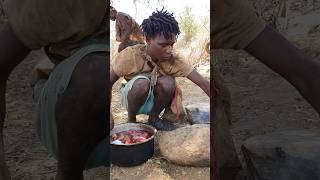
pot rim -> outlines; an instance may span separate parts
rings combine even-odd
[[[152,126],[142,123],[122,123],[115,125],[114,128],[121,126],[125,126],[123,125],[130,126],[132,125],[137,126],[137,125],[144,126],[152,130],[153,135],[149,137],[146,141],[134,143],[132,144],[112,144],[110,141],[110,145],[117,146],[132,146],[141,144],[146,143],[154,139],[155,136],[157,132],[157,129]],[[112,129],[110,132],[110,136],[116,133],[113,133],[111,134]]]

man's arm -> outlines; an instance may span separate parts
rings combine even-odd
[[[186,77],[190,80],[197,85],[210,97],[210,82],[207,80],[203,78],[205,77],[201,76],[195,69]]]
[[[258,59],[263,63],[279,74],[291,83],[301,94],[315,109],[320,114],[320,83],[318,79],[320,76],[320,63],[313,60],[311,58],[285,39],[282,35],[269,26],[265,26],[267,27],[244,49],[249,53]]]
[[[114,125],[114,121],[111,109],[111,105],[112,93],[112,88],[114,84],[119,78],[114,72],[112,68],[110,70],[110,86],[111,84],[110,89],[111,87],[110,94],[110,130],[113,129]]]

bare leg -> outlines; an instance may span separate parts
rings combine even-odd
[[[126,46],[125,42],[121,42],[118,47],[118,53],[122,51],[122,50],[126,48]]]
[[[4,152],[3,133],[3,128],[6,110],[5,101],[5,96],[6,82],[12,70],[27,56],[30,51],[28,48],[19,41],[12,30],[9,25],[5,25],[4,29],[0,33],[0,179],[5,180],[10,179],[10,174],[6,165],[5,160]]]
[[[147,98],[150,86],[150,81],[149,81],[145,79],[137,79],[134,83],[131,89],[128,93],[128,118],[129,122],[136,122],[136,117],[137,113],[140,108],[145,102]]]
[[[158,79],[156,87],[155,85],[154,94],[155,94],[154,105],[151,112],[149,116],[149,122],[157,128],[157,129],[162,130],[170,130],[173,128],[172,124],[168,124],[170,123],[165,121],[159,118],[159,115],[163,109],[171,105],[175,90],[175,81],[173,77],[169,76],[163,76],[159,78]]]
[[[85,57],[77,66],[72,76],[71,82],[65,92],[60,96],[56,105],[56,118],[58,137],[58,172],[56,178],[58,180],[79,180],[83,179],[83,170],[90,154],[95,146],[104,138],[108,137],[109,129],[109,116],[107,96],[108,93],[106,83],[108,79],[107,61],[106,59],[110,56],[105,53],[101,54],[91,54]]]
[[[134,46],[134,45],[138,44],[138,42],[130,40],[131,39],[128,39],[124,41],[125,42],[120,43],[118,48],[118,52],[120,52],[126,48],[130,46]]]

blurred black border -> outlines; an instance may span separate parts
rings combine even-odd
[[[107,33],[106,37],[108,42],[109,40],[109,59],[108,57],[106,63],[107,69],[107,84],[106,82],[107,90],[107,108],[107,119],[110,120],[110,113],[111,95],[110,76],[110,63],[111,59],[110,52],[110,15],[109,11],[111,2],[108,0],[106,2],[107,4],[106,9],[107,7],[106,14],[106,18],[105,18],[107,29]],[[110,148],[108,148],[108,152],[107,153],[109,156],[109,166],[107,166],[108,171],[106,179],[111,179],[111,173],[110,164],[111,166],[110,159]],[[109,134],[110,132],[110,124],[108,121],[107,126],[107,132],[108,130],[107,139],[107,143],[110,144]]]

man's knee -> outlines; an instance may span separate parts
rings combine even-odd
[[[108,57],[107,53],[91,53],[84,57],[76,66],[73,72],[69,83],[64,93],[64,96],[71,97],[83,101],[94,101],[93,97],[97,98],[98,97],[103,97],[104,102],[105,100],[108,89],[106,85],[108,81],[107,59]]]
[[[137,79],[134,83],[131,89],[128,94],[130,98],[131,97],[137,97],[139,98],[143,96],[146,96],[149,91],[150,87],[150,81],[145,79]]]
[[[70,121],[71,124],[75,123],[73,119],[76,119],[79,123],[76,124],[81,128],[85,127],[79,122],[88,120],[82,115],[86,114],[86,118],[87,117],[91,116],[92,120],[90,125],[94,126],[99,123],[97,119],[107,118],[106,112],[107,106],[107,91],[108,89],[106,85],[108,80],[107,75],[106,56],[97,54],[89,54],[78,63],[72,74],[71,79],[64,93],[59,96],[57,101],[55,113],[56,117],[57,123],[58,124],[65,128],[70,128],[65,125],[66,121]],[[88,104],[91,104],[90,108],[88,110]],[[75,118],[69,118],[70,116]]]
[[[83,93],[88,93],[84,91],[86,89],[90,91],[103,91],[106,93],[107,88],[106,83],[108,80],[107,59],[109,56],[105,53],[91,53],[84,57],[77,65],[72,75],[72,77],[70,85],[76,87],[78,90],[81,89],[83,90]]]
[[[103,54],[89,54],[78,63],[72,74],[70,82],[63,94],[60,95],[56,104],[55,115],[57,127],[58,143],[58,158],[60,165],[67,171],[82,170],[90,153],[97,143],[103,139],[109,130],[107,121],[103,121],[110,115],[107,112],[107,87],[106,85],[108,81],[107,74],[108,74],[106,60],[107,56]],[[77,149],[77,153],[70,151],[70,147]],[[75,167],[74,163],[80,166],[79,167]]]
[[[156,89],[158,92],[159,90],[166,93],[167,94],[173,94],[173,93],[175,90],[175,79],[173,77],[169,76],[163,76],[159,78],[157,82]]]

